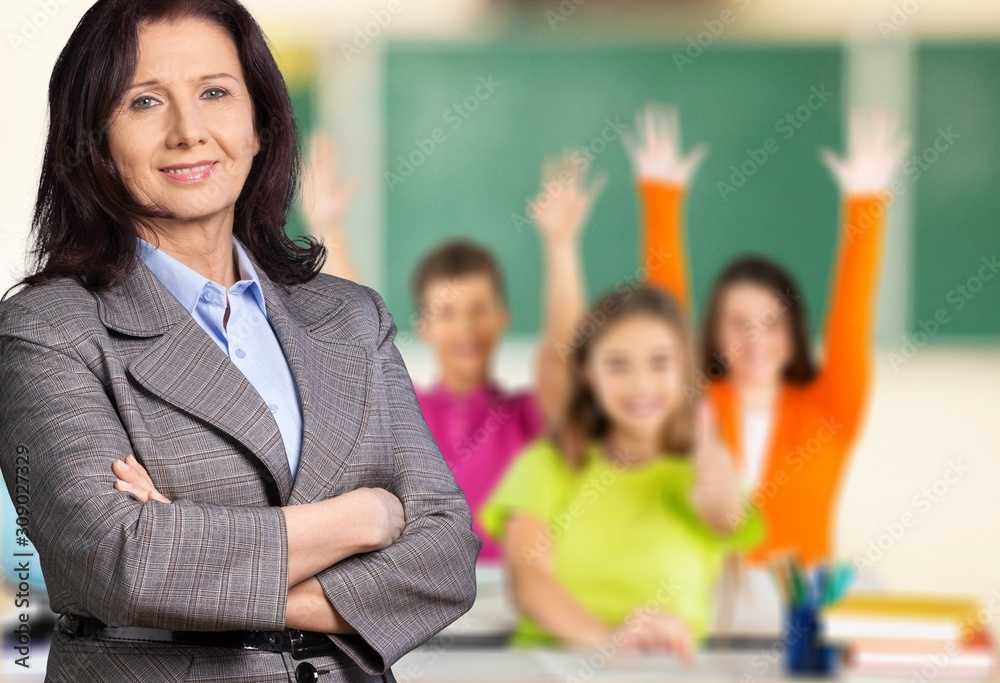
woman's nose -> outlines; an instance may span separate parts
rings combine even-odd
[[[167,143],[171,147],[191,147],[205,142],[207,137],[205,126],[196,104],[178,103],[173,106]]]

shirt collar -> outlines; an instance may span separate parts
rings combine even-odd
[[[199,298],[207,285],[221,290],[220,286],[137,235],[136,253],[149,269],[181,304],[189,313],[193,313],[198,303]],[[242,292],[246,287],[250,289],[262,312],[267,315],[263,294],[257,274],[241,243],[233,236],[233,242],[240,273],[240,280],[231,290],[235,292]]]

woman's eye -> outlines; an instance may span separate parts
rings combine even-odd
[[[209,99],[219,99],[229,94],[226,91],[220,88],[211,88],[203,94]]]
[[[133,101],[130,108],[137,109],[148,109],[152,107],[156,103],[155,99],[149,96],[142,96]]]

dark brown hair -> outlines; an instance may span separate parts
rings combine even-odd
[[[561,453],[572,467],[580,467],[589,442],[605,437],[610,431],[611,423],[600,407],[585,375],[585,369],[594,345],[614,324],[633,316],[650,316],[665,323],[676,333],[681,356],[677,363],[681,370],[681,393],[694,391],[694,356],[688,325],[681,309],[675,299],[663,289],[646,285],[635,287],[619,287],[598,299],[582,320],[574,337],[569,370],[571,375],[569,393],[564,414],[553,432],[554,439]],[[687,454],[691,451],[695,401],[678,394],[674,410],[665,421],[661,434],[661,451],[672,454]]]
[[[55,63],[49,85],[49,128],[32,225],[32,253],[35,272],[17,283],[37,284],[63,275],[74,278],[93,291],[111,286],[134,266],[137,225],[147,218],[170,218],[172,214],[142,205],[130,192],[113,162],[106,137],[111,116],[131,84],[138,63],[138,30],[142,23],[193,17],[209,20],[222,28],[234,41],[253,105],[255,126],[261,145],[235,206],[233,232],[274,281],[288,285],[309,281],[319,270],[327,255],[323,245],[309,237],[303,247],[290,240],[284,230],[287,213],[298,187],[300,168],[296,124],[287,89],[260,27],[237,0],[98,0],[81,19]]]
[[[439,281],[460,277],[483,274],[489,278],[500,300],[504,301],[506,297],[502,271],[494,256],[485,248],[469,240],[462,238],[449,240],[441,244],[423,258],[414,273],[412,284],[412,291],[415,307],[419,314],[424,308],[424,297],[429,286]]]
[[[762,256],[752,255],[732,261],[716,279],[706,311],[701,362],[703,375],[711,380],[721,379],[728,371],[727,357],[722,354],[716,346],[720,319],[722,298],[729,287],[738,284],[751,284],[767,289],[783,302],[788,319],[793,341],[793,357],[783,371],[783,379],[795,383],[807,383],[815,377],[816,369],[811,350],[807,325],[807,316],[801,291],[794,279],[776,263]]]

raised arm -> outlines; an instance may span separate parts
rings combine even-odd
[[[368,288],[380,317],[372,380],[373,403],[377,406],[368,420],[388,420],[394,444],[395,470],[390,491],[402,501],[406,520],[405,530],[391,546],[379,551],[350,557],[318,573],[318,578],[329,601],[359,635],[329,635],[332,640],[369,674],[382,674],[405,653],[427,640],[470,608],[476,596],[475,563],[482,542],[472,531],[470,509],[424,420],[407,369],[394,342],[396,326],[380,294]]]
[[[839,253],[833,276],[830,306],[825,333],[825,358],[814,389],[828,414],[846,425],[842,438],[852,440],[860,421],[870,381],[875,306],[881,265],[886,216],[892,197],[888,190],[910,143],[899,133],[896,119],[883,110],[851,112],[847,155],[842,160],[829,150],[822,151],[822,158],[837,181],[843,201],[843,225],[839,243]]]
[[[559,159],[545,161],[542,188],[528,207],[542,239],[545,267],[543,332],[536,359],[536,400],[548,424],[552,425],[561,413],[569,381],[567,368],[573,335],[583,314],[586,296],[580,256],[580,235],[595,201],[606,181],[601,176],[587,184],[587,168],[580,165],[581,156],[568,153]]]
[[[352,258],[343,223],[344,216],[357,190],[357,181],[343,181],[339,175],[338,156],[336,146],[330,135],[315,132],[310,141],[310,150],[303,175],[300,207],[309,232],[315,237],[320,238],[328,248],[327,260],[322,268],[322,272],[360,283],[360,276]]]
[[[643,217],[640,263],[649,269],[649,282],[670,291],[684,307],[690,306],[690,296],[686,246],[683,231],[683,203],[688,185],[707,151],[707,147],[701,144],[685,157],[681,152],[679,113],[676,108],[651,105],[637,114],[635,133],[623,134],[623,142],[631,161],[642,203]]]

